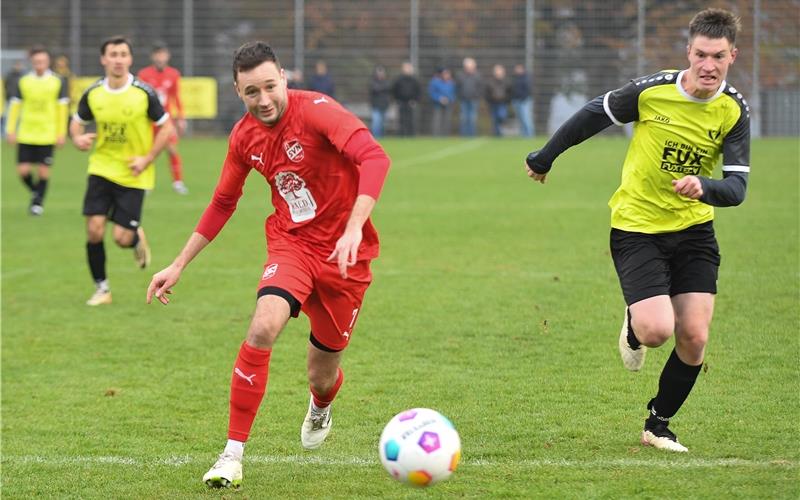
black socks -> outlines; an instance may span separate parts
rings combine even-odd
[[[670,418],[675,415],[687,398],[691,391],[703,364],[696,366],[687,365],[680,360],[674,348],[664,367],[659,380],[659,389],[657,395],[648,404],[649,413],[648,424],[668,423]]]

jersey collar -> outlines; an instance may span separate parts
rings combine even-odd
[[[104,87],[106,91],[113,94],[117,94],[125,92],[131,85],[134,79],[134,75],[129,73],[127,81],[123,86],[117,89],[113,89],[109,87],[108,83],[108,79],[109,78],[105,77],[102,82]]]
[[[716,99],[724,90],[727,86],[726,80],[723,80],[718,90],[715,94],[708,98],[704,99],[698,98],[691,95],[686,91],[682,85],[682,78],[687,70],[683,70],[678,73],[676,84],[678,91],[682,95],[687,99],[693,102],[703,103],[707,103],[712,101]]]
[[[48,69],[41,75],[42,76],[37,75],[35,71],[31,70],[28,74],[33,77],[39,79],[43,79],[49,77],[53,74],[52,70]]]

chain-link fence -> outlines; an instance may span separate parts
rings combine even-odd
[[[414,0],[187,0],[167,2],[160,0],[8,0],[2,3],[3,75],[25,48],[38,43],[70,58],[73,72],[80,75],[100,75],[99,41],[112,34],[125,34],[134,41],[135,70],[148,63],[149,48],[156,40],[166,42],[172,49],[174,65],[190,76],[212,76],[218,83],[217,118],[195,122],[195,130],[226,133],[243,111],[232,89],[231,54],[242,42],[261,38],[273,45],[287,70],[302,70],[308,83],[318,60],[325,61],[335,85],[335,97],[369,120],[368,90],[374,65],[385,65],[392,79],[399,74],[402,61],[413,62],[424,94],[418,105],[417,124],[421,133],[429,131],[431,105],[425,89],[436,68],[447,67],[458,70],[464,57],[474,57],[484,78],[489,76],[495,64],[525,66],[532,76],[536,132],[546,134],[585,101],[636,76],[668,68],[685,68],[687,26],[694,13],[711,5],[732,10],[741,17],[743,29],[737,44],[741,52],[727,79],[742,91],[751,103],[754,135],[800,135],[800,2],[793,0],[696,1],[692,0],[444,0],[436,1]],[[490,133],[488,113],[482,104],[479,132]],[[389,131],[397,126],[393,107],[389,113]]]

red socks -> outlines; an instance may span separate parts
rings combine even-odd
[[[179,154],[169,154],[169,158],[173,181],[182,181],[182,163],[181,158]]]
[[[235,363],[232,376],[230,398],[230,410],[228,438],[243,442],[247,441],[255,417],[266,390],[271,349],[260,349],[249,346],[245,341],[241,347]]]
[[[321,395],[316,393],[312,387],[311,391],[313,399],[313,403],[319,408],[327,408],[335,398],[343,382],[343,372],[341,368],[338,368],[337,377],[335,384],[327,394]]]

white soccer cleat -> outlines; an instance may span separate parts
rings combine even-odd
[[[105,289],[101,288],[97,288],[93,295],[87,300],[86,304],[89,306],[95,306],[111,304],[112,302],[112,296],[110,290]]]
[[[313,397],[309,404],[309,408],[301,428],[301,442],[303,447],[308,450],[319,448],[323,443],[330,431],[332,424],[332,413],[330,405],[322,411],[316,411],[313,407]]]
[[[44,209],[42,205],[38,204],[31,204],[29,208],[29,211],[30,215],[36,216],[40,216],[44,213]]]
[[[174,181],[172,185],[173,186],[173,190],[178,194],[183,195],[187,195],[189,192],[188,188],[183,181]]]
[[[139,237],[139,241],[134,248],[134,257],[139,268],[144,269],[151,264],[151,251],[143,230],[140,226],[137,230],[137,233]]]
[[[203,481],[209,488],[227,488],[232,487],[236,488],[240,487],[243,478],[242,469],[241,458],[236,456],[231,453],[222,453],[212,467],[203,477]]]
[[[641,444],[647,446],[652,446],[656,448],[674,452],[689,452],[688,448],[679,443],[676,436],[668,429],[666,425],[660,425],[650,429],[646,426],[642,434]]]
[[[620,333],[618,343],[619,351],[625,368],[631,371],[639,371],[642,367],[644,363],[647,350],[646,346],[642,345],[637,349],[632,349],[629,344],[627,339],[628,331],[628,311],[626,308],[624,316],[624,321]]]

